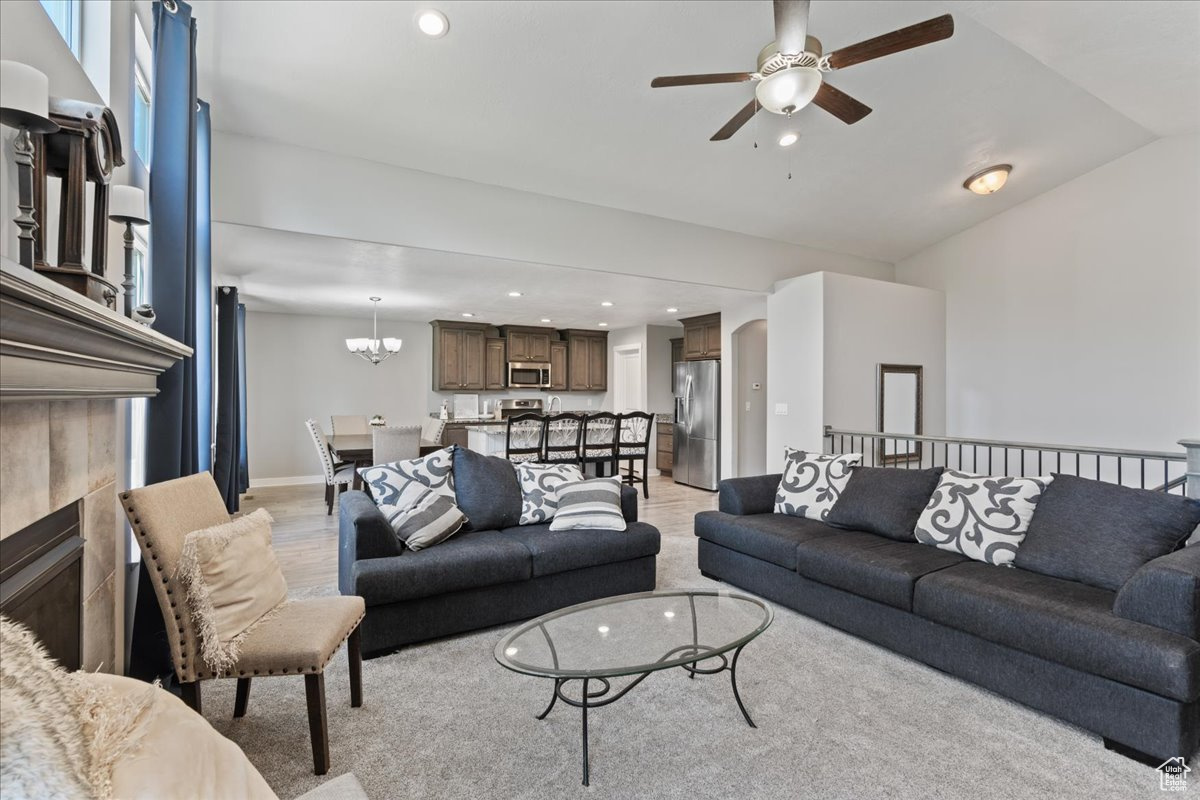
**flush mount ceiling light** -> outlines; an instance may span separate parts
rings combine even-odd
[[[666,309],[667,313],[677,313],[679,309],[675,307],[670,307]]]
[[[369,297],[370,301],[374,304],[373,327],[373,333],[371,338],[349,338],[345,340],[346,346],[349,351],[376,365],[387,359],[391,355],[400,351],[402,344],[402,340],[397,338],[378,338],[377,308],[381,298],[377,297]]]
[[[462,316],[468,318],[473,317],[476,315],[474,313],[470,312],[464,312],[463,311]]]
[[[607,307],[612,307],[613,303],[610,301],[602,301],[600,306]]]
[[[609,323],[605,322],[601,322],[597,324],[600,327],[607,327]]]
[[[416,23],[421,32],[432,38],[440,38],[448,32],[449,25],[447,17],[442,12],[432,9],[419,11],[416,17]]]
[[[978,195],[987,195],[999,191],[1005,184],[1013,166],[1007,163],[988,167],[972,175],[963,183],[963,187]]]
[[[543,323],[548,323],[552,322],[552,319],[548,318],[542,318],[540,321]]]
[[[519,297],[523,296],[523,293],[518,291],[512,291],[508,292],[508,297]]]
[[[799,134],[792,132],[787,132],[781,136],[777,143],[782,147],[788,147],[796,143],[799,138]]]

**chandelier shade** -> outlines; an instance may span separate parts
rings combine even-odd
[[[377,319],[379,297],[370,297],[374,305],[372,338],[346,338],[345,343],[348,351],[361,357],[372,364],[377,365],[392,355],[400,351],[402,347],[402,339],[390,337],[379,339]]]

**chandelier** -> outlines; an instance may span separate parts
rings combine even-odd
[[[373,333],[371,338],[347,338],[345,342],[348,350],[373,364],[378,364],[385,360],[391,355],[400,351],[402,344],[402,340],[397,338],[378,338],[378,324],[377,320],[379,297],[369,297],[374,305]]]

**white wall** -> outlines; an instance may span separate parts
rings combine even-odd
[[[767,472],[778,472],[782,469],[784,447],[789,446],[807,450],[822,450],[824,368],[823,273],[815,273],[780,283],[767,299],[768,373],[769,377],[767,419]],[[781,414],[781,405],[786,406],[786,412]]]
[[[946,293],[947,389],[946,429],[949,435],[1143,449],[1175,450],[1178,438],[1200,436],[1200,137],[1194,134],[1156,141],[907,259],[896,266],[899,281],[937,289]]]
[[[647,325],[646,330],[647,353],[646,362],[647,411],[656,414],[662,413],[674,414],[674,396],[672,392],[672,352],[670,339],[683,337],[683,326]]]
[[[735,351],[734,332],[750,321],[768,318],[768,297],[761,297],[733,306],[722,307],[721,316],[722,357],[720,398],[721,408],[720,475],[721,479],[740,476],[737,467],[737,444],[735,414],[734,390],[737,380]]]
[[[767,402],[769,383],[767,376],[767,320],[753,320],[733,332],[736,380],[733,394],[735,407],[733,416],[735,428],[737,476],[762,475],[766,470],[767,449],[766,444]]]

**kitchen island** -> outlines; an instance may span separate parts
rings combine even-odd
[[[506,424],[497,422],[489,424],[473,424],[464,426],[467,433],[467,448],[484,455],[506,457]]]

